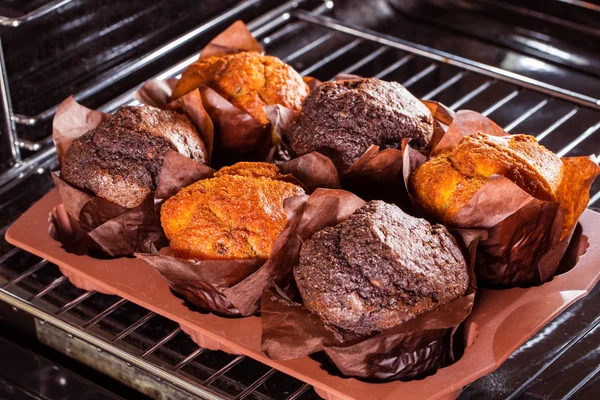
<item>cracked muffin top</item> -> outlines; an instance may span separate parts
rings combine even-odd
[[[499,137],[477,132],[464,138],[450,151],[431,158],[415,171],[410,180],[410,188],[420,205],[429,213],[443,221],[448,221],[461,210],[492,175],[496,174],[506,177],[532,196],[541,200],[559,202],[564,209],[565,217],[561,238],[565,237],[577,221],[588,201],[581,202],[573,198],[574,190],[566,190],[563,181],[565,167],[563,161],[555,154],[538,143],[533,136],[519,134]]]
[[[205,146],[191,122],[183,115],[170,111],[147,106],[140,107],[122,106],[97,127],[74,141],[67,151],[61,166],[61,178],[73,186],[126,208],[136,208],[157,186],[160,173],[166,152],[174,150],[187,157],[202,163],[207,163],[207,154]]]
[[[423,219],[410,216],[394,205],[377,200],[368,202],[340,224],[320,230],[302,245],[299,261],[293,273],[305,306],[327,323],[358,334],[366,334],[387,329],[461,297],[465,294],[469,284],[469,276],[465,260],[456,242],[444,226],[431,224]]]
[[[419,149],[427,148],[433,133],[433,117],[429,109],[400,84],[371,78],[344,80],[322,83],[309,94],[303,102],[301,115],[284,138],[298,156],[317,151],[331,159],[339,172],[343,172],[351,165],[372,145],[378,145],[381,149],[394,148],[400,149],[403,138],[412,138],[411,145]]]
[[[300,110],[302,102],[309,90],[302,78],[292,67],[275,57],[269,56],[256,52],[242,52],[223,56],[215,56],[197,61],[186,69],[174,88],[171,100],[176,99],[203,85],[208,86],[234,105],[247,113],[264,125],[268,125],[268,120],[262,109],[264,105],[278,104],[294,110]]]
[[[283,201],[287,198],[304,194],[304,190],[299,186],[280,180],[287,178],[280,174],[277,166],[266,163],[242,162],[222,169],[216,173],[214,178],[199,181],[183,189],[164,203],[161,209],[161,224],[169,241],[174,256],[192,260],[266,258],[270,255],[274,242],[283,229],[287,221],[287,217],[283,207]]]

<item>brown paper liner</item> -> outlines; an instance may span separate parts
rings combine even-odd
[[[250,115],[237,107],[213,90],[206,86],[202,86],[197,89],[200,95],[200,100],[196,102],[198,118],[204,122],[196,125],[204,127],[201,132],[210,132],[207,138],[202,136],[204,141],[212,156],[210,165],[217,169],[223,166],[232,164],[239,161],[270,161],[269,156],[272,152],[273,147],[278,144],[279,136],[272,134],[271,126],[265,126]],[[205,59],[214,56],[220,56],[248,51],[263,53],[263,48],[250,33],[242,21],[237,21],[218,35],[201,51],[199,59]],[[173,108],[179,99],[169,102],[176,80],[172,79],[167,81],[147,81],[133,96],[140,102],[162,108]],[[305,82],[311,87],[319,83],[312,78],[304,77]],[[193,120],[193,116],[187,115]]]
[[[189,306],[226,316],[251,316],[259,310],[262,293],[273,281],[280,281],[289,273],[290,257],[295,251],[295,246],[299,246],[299,241],[296,236],[299,212],[303,209],[307,196],[296,196],[285,200],[284,205],[288,220],[283,230],[276,240],[270,257],[266,259],[216,260],[193,261],[172,257],[168,247],[160,250],[140,251],[134,255],[152,265],[167,281],[173,290],[187,301]],[[328,159],[312,153],[280,165],[281,172],[289,174],[282,179],[298,183],[310,191],[316,188],[340,187],[335,168]]]
[[[111,202],[84,192],[61,180],[59,172],[53,172],[52,177],[60,195],[62,203],[61,207],[54,211],[50,219],[52,226],[50,230],[51,236],[60,242],[67,251],[99,257],[116,257],[132,255],[137,251],[149,251],[153,247],[161,247],[167,244],[158,217],[157,209],[163,201],[183,187],[201,178],[212,176],[213,172],[209,167],[187,158],[174,151],[169,151],[166,156],[159,177],[159,183],[156,193],[152,193],[138,206],[132,209],[125,208]],[[73,141],[98,125],[107,118],[106,114],[81,106],[70,97],[59,106],[53,121],[53,137],[59,157],[59,163]],[[194,104],[193,93],[181,101],[180,111],[187,111],[189,103]],[[65,218],[63,212],[67,213],[71,218]]]
[[[154,248],[153,252],[135,254],[137,258],[145,261],[154,267],[169,284],[172,290],[184,299],[189,307],[207,310],[226,316],[241,316],[240,312],[223,293],[224,289],[234,285],[253,273],[264,264],[265,259],[231,260],[217,260],[191,261],[170,256],[170,248],[166,247],[157,252]]]
[[[224,316],[250,316],[258,311],[262,290],[281,274],[281,265],[285,260],[285,249],[293,245],[290,235],[297,223],[298,212],[303,206],[305,196],[296,196],[285,200],[284,204],[288,218],[287,225],[275,241],[273,251],[268,259],[217,260],[191,261],[170,256],[170,248],[162,249],[160,253],[154,251],[150,254],[136,253],[136,257],[145,261],[154,267],[168,282],[172,290],[184,298],[189,306],[193,306],[201,310],[209,311]]]
[[[215,56],[219,56],[241,52],[245,51],[264,52],[264,50],[260,44],[251,34],[244,23],[242,21],[238,20],[214,38],[211,41],[200,53],[199,59],[206,59]]]
[[[481,241],[478,248],[475,271],[480,286],[502,288],[537,285],[550,280],[554,275],[567,248],[575,226],[568,232],[564,232],[564,211],[559,203],[544,201],[534,198],[508,179],[495,174],[487,180],[468,202],[446,224],[450,227],[464,229],[478,229],[485,233],[486,239]],[[576,199],[578,219],[589,201],[589,190],[600,169],[592,159],[585,157],[562,158],[565,167],[563,182],[558,192],[565,199]],[[431,152],[432,156],[451,151],[463,137],[479,132],[497,136],[509,135],[504,130],[487,118],[477,112],[464,110],[456,113],[443,136]],[[427,159],[409,147],[404,154],[404,181],[407,188],[411,174]],[[414,208],[419,209],[417,202],[411,197]]]
[[[277,286],[265,291],[262,298],[261,316],[263,329],[262,340],[262,351],[270,358],[279,360],[296,358],[323,351],[332,364],[344,375],[374,381],[383,381],[421,377],[455,361],[466,344],[453,339],[458,327],[471,312],[475,294],[475,277],[471,274],[469,289],[463,297],[385,331],[369,336],[360,336],[328,326],[301,304],[290,299],[295,290],[280,290],[278,286],[285,282],[277,282]],[[342,222],[365,202],[348,192],[338,191],[317,191],[308,198],[297,230],[300,242],[307,239],[318,230]],[[466,239],[469,250],[467,260],[472,273],[475,251],[479,235],[465,235],[459,239]],[[298,261],[301,243],[295,245],[295,250],[288,269],[290,273]],[[457,342],[453,349],[452,342]],[[291,286],[295,285],[292,278]]]

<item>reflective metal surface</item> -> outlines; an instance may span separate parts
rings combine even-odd
[[[52,0],[35,9],[15,17],[12,17],[4,15],[0,15],[0,26],[15,27],[15,28],[25,23],[30,22],[49,14],[74,0]]]

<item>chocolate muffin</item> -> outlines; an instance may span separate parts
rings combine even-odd
[[[304,194],[304,189],[294,184],[282,181],[286,176],[280,174],[277,166],[266,163],[243,162],[222,169],[216,173],[214,178],[199,181],[183,189],[164,203],[161,209],[161,224],[168,239],[174,256],[191,260],[267,258],[271,252],[274,243],[288,220],[282,203],[286,198]]]
[[[207,161],[207,150],[194,127],[186,117],[177,113],[148,106],[140,107],[123,106],[97,127],[74,141],[67,151],[61,166],[61,178],[75,187],[127,208],[137,207],[156,188],[164,157],[169,150],[174,150],[187,157],[202,163]]]
[[[463,296],[468,288],[469,276],[464,258],[454,239],[443,225],[432,225],[425,220],[409,216],[396,206],[378,200],[369,202],[340,224],[318,231],[302,245],[299,262],[294,271],[294,276],[305,306],[328,324],[359,334],[368,334],[390,328]]]
[[[280,104],[288,108],[299,110],[303,99],[308,93],[308,87],[304,82],[301,76],[293,68],[276,57],[269,56],[256,52],[241,52],[222,56],[215,56],[205,59],[200,59],[186,69],[174,88],[171,100],[176,99],[203,85],[210,87],[234,105],[247,113],[264,126],[268,125],[268,120],[263,110],[264,105]]]
[[[433,133],[433,117],[428,108],[397,82],[389,82],[370,78],[365,79],[324,82],[308,95],[302,104],[302,114],[284,138],[297,155],[304,155],[313,151],[317,151],[331,158],[339,172],[343,172],[352,164],[372,145],[378,145],[381,149],[401,147],[402,138],[411,138],[413,146],[420,149],[427,148]]]

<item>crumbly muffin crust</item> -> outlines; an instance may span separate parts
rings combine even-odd
[[[292,149],[299,155],[317,151],[331,158],[339,171],[344,171],[353,163],[372,145],[379,145],[382,149],[391,148],[400,148],[402,138],[411,138],[413,146],[420,149],[427,147],[433,133],[433,118],[428,108],[397,82],[387,82],[372,78],[324,82],[308,95],[303,103],[301,116],[292,127],[286,138]]]
[[[141,107],[122,106],[105,121],[73,142],[67,151],[61,166],[61,176],[65,181],[78,188],[127,208],[135,208],[158,186],[158,176],[161,170],[164,157],[169,150],[175,150],[187,157],[203,163],[207,162],[207,155],[205,147],[192,124],[185,116],[169,111],[147,106]]]
[[[508,178],[529,194],[541,200],[561,202],[559,191],[563,178],[563,162],[559,157],[538,143],[534,137],[529,135],[493,136],[478,132],[462,139],[452,151],[435,156],[426,162],[414,172],[410,180],[410,188],[420,205],[431,214],[442,220],[449,220],[467,203],[488,178],[495,174]],[[576,223],[578,212],[569,204],[562,204],[566,211],[565,224],[567,231]]]
[[[335,226],[326,228],[316,233],[302,245],[299,263],[293,272],[305,306],[327,323],[360,334],[367,334],[389,328],[463,296],[468,287],[469,277],[466,264],[460,249],[446,228],[406,214],[396,206],[380,201],[371,201],[358,210],[345,221]]]
[[[271,252],[274,242],[285,226],[287,219],[282,202],[289,197],[304,194],[304,190],[297,185],[279,180],[280,175],[276,166],[265,163],[244,162],[223,169],[216,173],[214,178],[199,181],[183,189],[164,203],[161,209],[161,223],[167,237],[174,255],[181,258],[198,260],[213,259],[230,259],[267,258]]]

